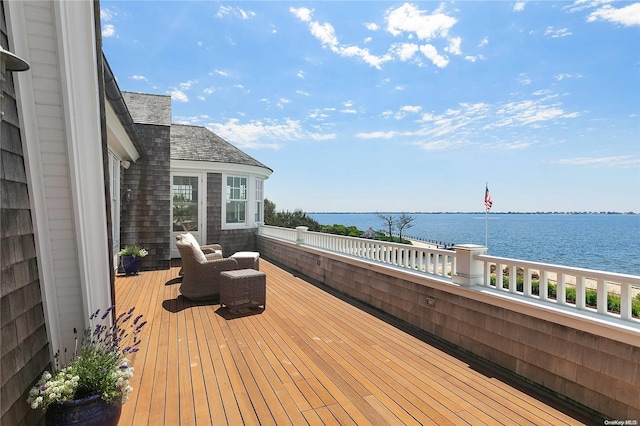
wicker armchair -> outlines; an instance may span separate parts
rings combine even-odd
[[[204,254],[208,261],[209,260],[223,259],[223,250],[221,245],[217,244],[200,245],[195,238],[190,232],[186,234],[180,234],[176,236],[176,241],[180,241],[191,242],[194,246],[198,247]],[[181,267],[179,274],[180,278],[184,276],[184,267]]]
[[[237,260],[230,258],[223,258],[209,259],[202,251],[199,247],[195,246],[190,242],[186,242],[181,239],[176,241],[176,245],[182,258],[183,278],[180,290],[181,294],[188,299],[199,300],[215,299],[219,296],[220,292],[219,288],[220,272],[225,271],[238,269]]]

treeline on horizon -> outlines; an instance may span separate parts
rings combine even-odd
[[[563,212],[559,211],[547,212],[523,212],[509,211],[507,212],[488,212],[492,215],[521,214],[554,215],[638,215],[639,213],[628,211],[630,212],[601,211],[603,212],[587,211],[581,211]],[[471,212],[451,211],[436,211],[428,212],[424,211],[410,212],[360,212],[338,211],[326,211],[322,212],[308,212],[308,214],[398,214],[402,213],[411,214],[485,214],[484,211]]]
[[[309,214],[298,208],[292,212],[286,211],[276,211],[276,204],[265,198],[264,203],[264,221],[265,225],[277,226],[287,228],[295,228],[299,226],[306,226],[310,231],[327,233],[337,235],[356,237],[363,237],[364,231],[359,229],[355,226],[347,226],[340,224],[326,225],[322,225],[316,220],[309,216]],[[373,231],[375,235],[371,237],[376,240],[397,242],[411,244],[408,240],[380,231]]]

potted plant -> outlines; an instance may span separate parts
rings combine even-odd
[[[121,263],[126,275],[137,275],[142,261],[142,258],[148,255],[148,251],[136,244],[132,244],[130,245],[126,245],[118,254],[121,258]]]
[[[107,425],[117,425],[123,403],[127,401],[129,392],[133,389],[129,386],[129,381],[134,374],[126,355],[137,352],[140,341],[138,335],[146,324],[141,315],[133,317],[135,307],[119,315],[110,326],[103,325],[114,309],[112,305],[98,320],[99,310],[90,316],[90,323],[79,348],[77,336],[73,356],[61,369],[59,349],[54,356],[55,363],[53,372],[45,371],[38,382],[30,391],[27,401],[33,409],[46,409],[46,425],[72,425],[76,424]]]

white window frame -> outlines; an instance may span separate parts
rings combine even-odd
[[[248,227],[251,214],[250,208],[251,204],[251,200],[252,188],[250,176],[241,174],[231,174],[224,174],[222,184],[222,225],[223,229],[243,229]],[[246,180],[245,200],[244,198],[245,206],[245,214],[244,221],[240,222],[227,222],[227,203],[229,200],[227,196],[227,180],[230,178],[238,178]],[[239,200],[230,199],[234,202]]]
[[[188,177],[197,177],[199,186],[198,193],[198,231],[192,232],[198,241],[202,244],[206,243],[207,233],[206,219],[207,215],[207,185],[206,172],[195,172],[191,170],[183,169],[178,169],[170,171],[170,183],[171,205],[169,230],[171,237],[171,257],[179,257],[179,254],[175,245],[175,236],[181,233],[183,231],[173,231],[173,182],[175,176]]]
[[[109,166],[110,196],[111,200],[112,233],[113,253],[113,267],[115,271],[118,267],[118,253],[121,249],[120,244],[120,222],[121,216],[120,212],[121,202],[121,159],[110,149],[108,150]]]
[[[264,179],[254,178],[255,194],[255,198],[254,203],[255,207],[254,218],[254,224],[263,223],[264,219]]]

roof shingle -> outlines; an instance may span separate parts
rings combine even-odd
[[[215,162],[247,165],[259,167],[271,170],[270,168],[256,160],[233,145],[220,137],[205,127],[173,124],[171,127],[171,138],[170,142],[171,148],[170,155],[172,160],[183,160]]]

